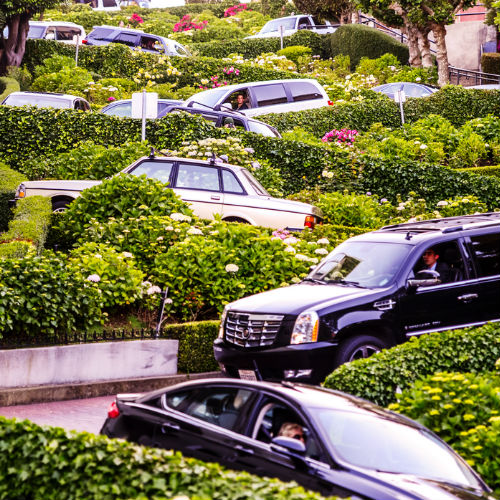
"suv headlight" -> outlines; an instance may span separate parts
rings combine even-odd
[[[316,342],[318,337],[319,323],[319,318],[317,313],[313,311],[305,311],[300,314],[295,322],[291,337],[290,344],[299,344],[312,342]]]
[[[223,339],[224,337],[224,326],[227,315],[228,309],[228,307],[226,306],[223,311],[221,318],[218,336],[219,339]]]

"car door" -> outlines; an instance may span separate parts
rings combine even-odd
[[[481,234],[465,237],[466,245],[473,259],[473,265],[475,270],[476,280],[471,284],[471,288],[468,292],[469,296],[468,300],[472,303],[475,303],[482,320],[487,321],[500,319],[500,231],[486,231]]]
[[[454,240],[445,243],[432,246],[438,251],[440,261],[448,265],[453,276],[452,281],[434,285],[413,287],[407,282],[406,287],[398,300],[399,304],[401,327],[406,336],[420,335],[424,333],[462,326],[470,323],[472,318],[477,318],[477,304],[467,299],[475,280],[471,275],[471,270],[465,257],[463,246],[459,240]],[[407,278],[413,279],[421,267],[421,257],[425,248],[421,248],[413,267]]]
[[[221,189],[219,171],[217,166],[206,165],[180,161],[177,166],[174,182],[174,191],[185,201],[190,204],[194,212],[198,217],[206,219],[213,219],[215,214],[222,214],[224,196]]]

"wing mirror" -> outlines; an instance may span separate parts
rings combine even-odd
[[[294,453],[304,454],[306,450],[305,444],[300,440],[289,437],[282,436],[278,436],[273,438],[271,444],[271,448],[275,449],[275,451],[282,451],[283,447],[286,451]]]
[[[432,270],[425,269],[416,273],[416,277],[408,280],[408,287],[415,288],[423,286],[431,286],[441,284],[441,281],[439,272]]]

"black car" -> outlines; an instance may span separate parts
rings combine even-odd
[[[235,301],[226,307],[222,317],[220,334],[214,345],[215,356],[226,375],[271,380],[291,379],[319,383],[340,364],[358,358],[364,358],[384,348],[403,342],[410,337],[432,332],[477,325],[500,320],[500,212],[454,217],[394,225],[349,239],[335,249],[299,284],[262,293]],[[426,269],[426,262],[435,259],[438,265]]]
[[[368,500],[420,500],[455,499],[470,500],[488,497],[489,489],[477,474],[439,438],[420,424],[361,399],[337,391],[285,382],[279,384],[218,378],[185,383],[141,396],[118,396],[111,406],[101,432],[110,437],[123,438],[140,444],[176,450],[204,461],[220,463],[232,469],[248,471],[257,475],[295,481],[307,488],[326,494]]]
[[[158,119],[170,113],[183,111],[192,114],[200,115],[207,120],[213,122],[216,127],[225,127],[241,129],[247,131],[257,133],[269,137],[281,137],[280,133],[273,127],[261,121],[247,117],[241,113],[237,112],[226,111],[208,108],[206,109],[194,107],[192,102],[190,106],[176,105],[176,104],[166,107],[158,114]]]

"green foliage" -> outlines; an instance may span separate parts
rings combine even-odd
[[[25,66],[21,67],[12,66],[7,69],[7,76],[16,80],[19,84],[20,90],[24,91],[29,90],[32,80],[32,75]]]
[[[213,355],[213,341],[217,338],[219,327],[219,321],[204,321],[198,322],[166,325],[162,327],[162,336],[169,339],[175,339],[179,341],[177,367],[178,373],[201,373],[214,371],[218,371],[219,367]]]
[[[496,165],[498,166],[488,166],[474,167],[459,169],[463,172],[467,172],[475,174],[487,176],[500,177],[500,166]]]
[[[6,231],[8,224],[12,217],[12,213],[9,206],[9,200],[14,199],[16,189],[22,182],[26,180],[26,177],[22,174],[9,168],[6,164],[0,163],[0,231]]]
[[[29,421],[10,420],[0,416],[0,439],[6,452],[0,455],[0,497],[18,500],[29,498],[56,498],[63,500],[82,498],[89,500],[133,500],[177,498],[189,498],[229,500],[237,498],[241,500],[319,500],[323,498],[318,493],[307,491],[293,483],[284,483],[274,479],[256,477],[244,472],[229,471],[214,463],[204,463],[198,460],[187,458],[170,450],[155,449],[88,433],[69,432],[57,427],[41,427]]]
[[[409,56],[408,47],[386,34],[374,28],[358,24],[348,24],[339,27],[333,34],[329,35],[330,39],[330,57],[334,57],[340,54],[349,55],[351,62],[351,68],[355,68],[363,57],[374,59],[387,53],[395,55],[401,64],[407,64]]]
[[[480,328],[433,333],[417,338],[413,337],[409,341],[390,349],[382,351],[369,358],[354,361],[341,366],[328,376],[324,383],[325,387],[341,390],[370,400],[380,405],[385,406],[396,401],[396,388],[405,389],[411,387],[416,380],[439,371],[474,372],[478,373],[493,369],[496,361],[500,356],[500,330],[498,325],[490,324]]]
[[[0,234],[0,244],[23,240],[31,243],[36,250],[40,253],[43,247],[47,234],[51,216],[52,208],[50,199],[42,196],[34,196],[18,200],[13,214],[13,218],[9,223],[8,231],[4,233]],[[18,249],[16,252],[18,256]]]
[[[478,166],[480,162],[486,158],[487,154],[487,149],[483,138],[479,135],[474,133],[470,133],[461,138],[457,146],[451,159],[450,165],[456,168],[459,167],[469,167]]]
[[[312,54],[312,50],[310,47],[300,46],[290,46],[282,49],[277,52],[278,56],[283,56],[292,61],[297,65],[299,61],[299,57],[308,56]]]
[[[137,177],[123,174],[103,181],[102,183],[82,192],[81,196],[71,203],[64,215],[63,223],[69,233],[79,236],[93,219],[102,223],[112,218],[119,219],[136,218],[141,216],[160,215],[169,215],[173,213],[180,213],[190,216],[192,213],[187,204],[180,199],[173,191],[160,181],[153,179],[149,179],[144,176]]]
[[[33,335],[46,335],[48,339],[54,334],[94,328],[101,322],[101,299],[97,289],[92,282],[82,280],[76,270],[59,255],[46,253],[41,256],[29,254],[19,259],[3,259],[0,268],[0,336]]]
[[[500,75],[500,53],[484,53],[481,57],[481,68],[483,72],[491,74],[495,74]]]
[[[0,77],[0,101],[1,103],[10,93],[21,90],[19,84],[14,78],[10,77]]]

